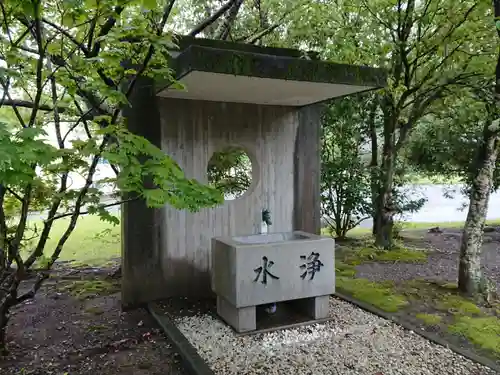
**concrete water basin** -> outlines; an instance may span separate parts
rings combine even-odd
[[[328,311],[328,295],[335,293],[334,240],[305,232],[295,231],[294,232],[259,234],[229,237],[212,238],[212,288],[217,296],[217,308],[219,315],[239,332],[255,330],[255,306],[285,301],[300,300],[304,304],[304,308],[313,319],[325,318]]]

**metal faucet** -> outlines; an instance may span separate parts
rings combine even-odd
[[[267,209],[263,209],[262,212],[262,222],[264,222],[267,226],[271,226],[272,224],[271,218],[271,214],[269,210]]]
[[[272,225],[271,216],[271,212],[267,209],[263,209],[262,212],[262,223],[266,225],[266,227],[268,227]],[[272,303],[270,304],[266,304],[264,307],[265,312],[269,315],[276,313],[277,308],[276,303]],[[267,233],[267,228],[265,228],[265,230],[261,229],[261,233]]]

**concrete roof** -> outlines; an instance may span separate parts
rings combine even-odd
[[[316,54],[285,48],[264,47],[239,43],[186,37],[180,37],[178,41],[179,50],[173,53],[172,65],[177,80],[185,86],[185,90],[179,90],[169,81],[158,83],[158,95],[162,97],[201,100],[263,104],[268,105],[303,106],[359,92],[385,87],[387,74],[381,69],[322,61],[318,59]]]

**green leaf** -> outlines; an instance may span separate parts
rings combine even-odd
[[[35,7],[34,2],[27,0],[22,0],[21,3],[23,11],[26,17],[30,17],[34,16],[35,12]]]
[[[153,10],[158,7],[157,0],[142,0],[142,3],[145,8],[151,10]]]

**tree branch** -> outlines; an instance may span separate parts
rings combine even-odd
[[[132,92],[133,89],[136,83],[138,78],[143,74],[147,67],[154,53],[155,49],[154,45],[150,45],[150,46],[142,64],[135,76],[130,83],[126,91],[125,96],[128,98]],[[176,0],[170,0],[170,2],[165,6],[162,18],[159,27],[157,31],[157,36],[160,36],[163,32],[163,30]],[[119,110],[118,108],[113,116],[113,122],[115,121],[118,116]]]
[[[6,249],[8,245],[7,244],[7,227],[5,213],[3,204],[4,204],[5,195],[7,190],[3,184],[0,184],[0,271],[4,271],[6,267],[6,259],[7,253]],[[0,277],[2,277],[1,273]]]
[[[21,107],[26,108],[33,109],[35,105],[33,102],[25,100],[11,99],[2,99],[4,100],[0,100],[0,107],[4,105],[7,106],[14,107]],[[49,112],[54,110],[54,108],[48,105],[42,104],[38,105],[38,109],[43,111],[47,111]],[[59,112],[59,113],[63,113],[66,109],[65,107],[56,107]]]
[[[13,195],[15,198],[21,202],[23,201],[23,198],[21,196],[11,189],[7,187],[6,186],[6,191]]]
[[[242,4],[243,4],[244,0],[237,0],[229,10],[228,14],[224,21],[220,26],[218,31],[216,33],[218,39],[225,40],[229,37],[231,29],[234,23]]]
[[[258,41],[264,37],[270,34],[275,30],[281,25],[281,23],[277,23],[263,30],[262,30],[258,33],[252,36],[245,39],[245,43],[252,44],[256,43]]]
[[[425,75],[420,81],[419,83],[415,83],[415,86],[406,90],[401,96],[396,106],[399,108],[405,108],[405,102],[409,97],[417,92],[426,84],[431,80],[432,76],[436,74],[436,73],[459,49],[462,45],[462,43],[454,48],[451,52],[441,59],[441,60],[436,66],[430,67]]]
[[[101,28],[97,38],[97,42],[95,43],[93,48],[88,57],[95,57],[99,54],[101,46],[100,38],[107,35],[109,33],[116,23],[117,19],[121,14],[125,8],[124,6],[116,6],[114,10],[114,15],[110,16]]]
[[[21,127],[25,128],[26,126],[25,122],[20,113],[15,102],[11,97],[8,83],[5,83],[1,78],[0,80],[0,84],[1,84],[5,94],[12,105],[13,110],[21,126]]]
[[[392,25],[388,22],[383,21],[369,6],[367,0],[362,0],[362,2],[364,6],[372,16],[376,19],[378,23],[382,25],[390,31],[391,35],[393,35],[394,31],[398,31],[393,29]]]
[[[4,5],[3,1],[1,1],[0,4],[1,9],[3,18],[4,24],[9,41],[12,45],[13,42],[11,33],[11,29],[7,21],[8,19]]]
[[[45,280],[49,277],[49,273],[47,272],[39,272],[36,279],[30,291],[27,292],[16,298],[16,299],[15,303],[18,304],[30,299],[34,298],[37,292],[40,288],[42,285],[44,280]]]
[[[99,208],[107,208],[115,206],[122,205],[122,204],[137,200],[139,198],[131,198],[129,199],[128,199],[103,205],[98,205]],[[66,217],[71,216],[75,213],[73,212],[69,212],[71,213],[66,213],[54,216],[54,217],[49,220],[48,218],[45,222],[48,222],[58,220]],[[83,211],[78,214],[80,215],[85,215],[90,213],[87,211]]]
[[[80,42],[67,31],[58,25],[42,17],[42,21],[53,28],[66,37],[76,46],[83,52],[85,56],[89,56],[90,52],[83,43],[84,42]]]
[[[188,35],[194,37],[211,25],[216,21],[229,9],[233,6],[235,2],[240,1],[238,0],[229,0],[227,3],[222,6],[219,10],[209,17],[204,20],[199,24],[190,32],[189,31]]]

